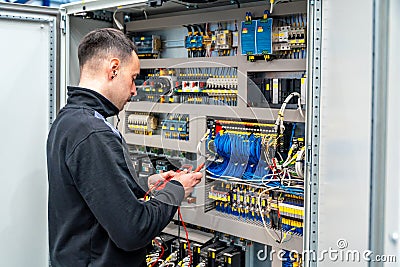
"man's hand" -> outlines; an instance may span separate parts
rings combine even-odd
[[[186,170],[180,172],[175,174],[171,180],[175,180],[181,183],[184,188],[185,192],[185,198],[189,196],[192,191],[193,193],[193,188],[200,182],[203,176],[204,175],[200,172],[189,172]]]
[[[163,184],[166,179],[168,181],[177,174],[173,171],[168,171],[168,172],[156,174],[152,175],[148,177],[148,186],[150,190],[152,190]],[[160,189],[162,188],[157,188]]]

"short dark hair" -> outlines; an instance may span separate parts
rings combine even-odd
[[[112,28],[102,28],[90,32],[84,37],[79,45],[78,50],[79,67],[81,68],[89,61],[93,59],[98,59],[100,60],[109,55],[118,57],[121,61],[125,61],[125,59],[130,58],[133,50],[137,53],[137,49],[134,43],[120,31],[116,29]]]

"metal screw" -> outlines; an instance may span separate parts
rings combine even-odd
[[[390,237],[392,241],[392,242],[397,243],[399,238],[399,233],[395,232],[391,234]]]

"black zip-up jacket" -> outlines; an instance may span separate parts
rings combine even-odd
[[[146,247],[151,241],[171,220],[184,196],[184,189],[179,182],[173,181],[157,192],[155,197],[146,202],[140,200],[148,189],[147,181],[138,181],[128,154],[125,142],[120,134],[105,118],[118,114],[119,110],[107,99],[99,93],[85,88],[69,87],[67,104],[59,113],[51,128],[47,142],[47,154],[49,193],[48,203],[50,260],[53,267],[124,267],[145,266]]]

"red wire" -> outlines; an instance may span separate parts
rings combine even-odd
[[[185,224],[183,220],[181,212],[180,207],[178,207],[178,215],[183,226],[185,232],[186,238],[186,240],[188,244],[188,248],[189,262],[189,266],[191,266],[192,262],[192,252],[190,248],[190,242],[188,236],[188,232]],[[154,267],[157,263],[162,257],[164,253],[164,248],[155,238],[154,241],[161,249],[161,253],[160,255],[155,262],[152,263],[151,267]],[[147,196],[153,189],[157,189],[164,184],[164,182],[160,184],[157,184],[151,188],[145,193],[144,198],[145,200]],[[197,167],[195,171],[196,172],[203,168],[205,164],[203,163]]]
[[[160,180],[147,191],[144,196],[143,199],[146,200],[146,198],[149,194],[151,192],[154,190],[156,190],[162,186],[165,182],[165,180],[163,181],[164,180]]]
[[[188,247],[189,261],[189,266],[191,266],[192,262],[192,253],[190,249],[190,242],[188,236],[188,232],[185,224],[183,220],[181,212],[180,207],[178,207],[178,215],[180,219],[180,221],[181,221],[185,231],[187,243],[188,243]]]
[[[205,165],[205,163],[201,163],[194,171],[195,172],[199,172]]]
[[[149,189],[145,194],[143,198],[145,202],[146,200],[146,198],[150,192],[151,192],[153,188]]]
[[[143,198],[145,201],[146,199],[146,197],[154,190],[156,190],[160,188],[165,184],[171,180],[171,178],[163,180],[161,180],[149,189],[145,194]],[[201,163],[194,171],[195,172],[199,172],[205,165],[205,163]],[[175,171],[178,173],[181,171],[179,170]]]
[[[152,263],[151,267],[154,267],[162,257],[164,253],[165,250],[163,246],[155,239],[153,240],[156,244],[156,245],[160,247],[161,249],[161,253],[155,262]]]

